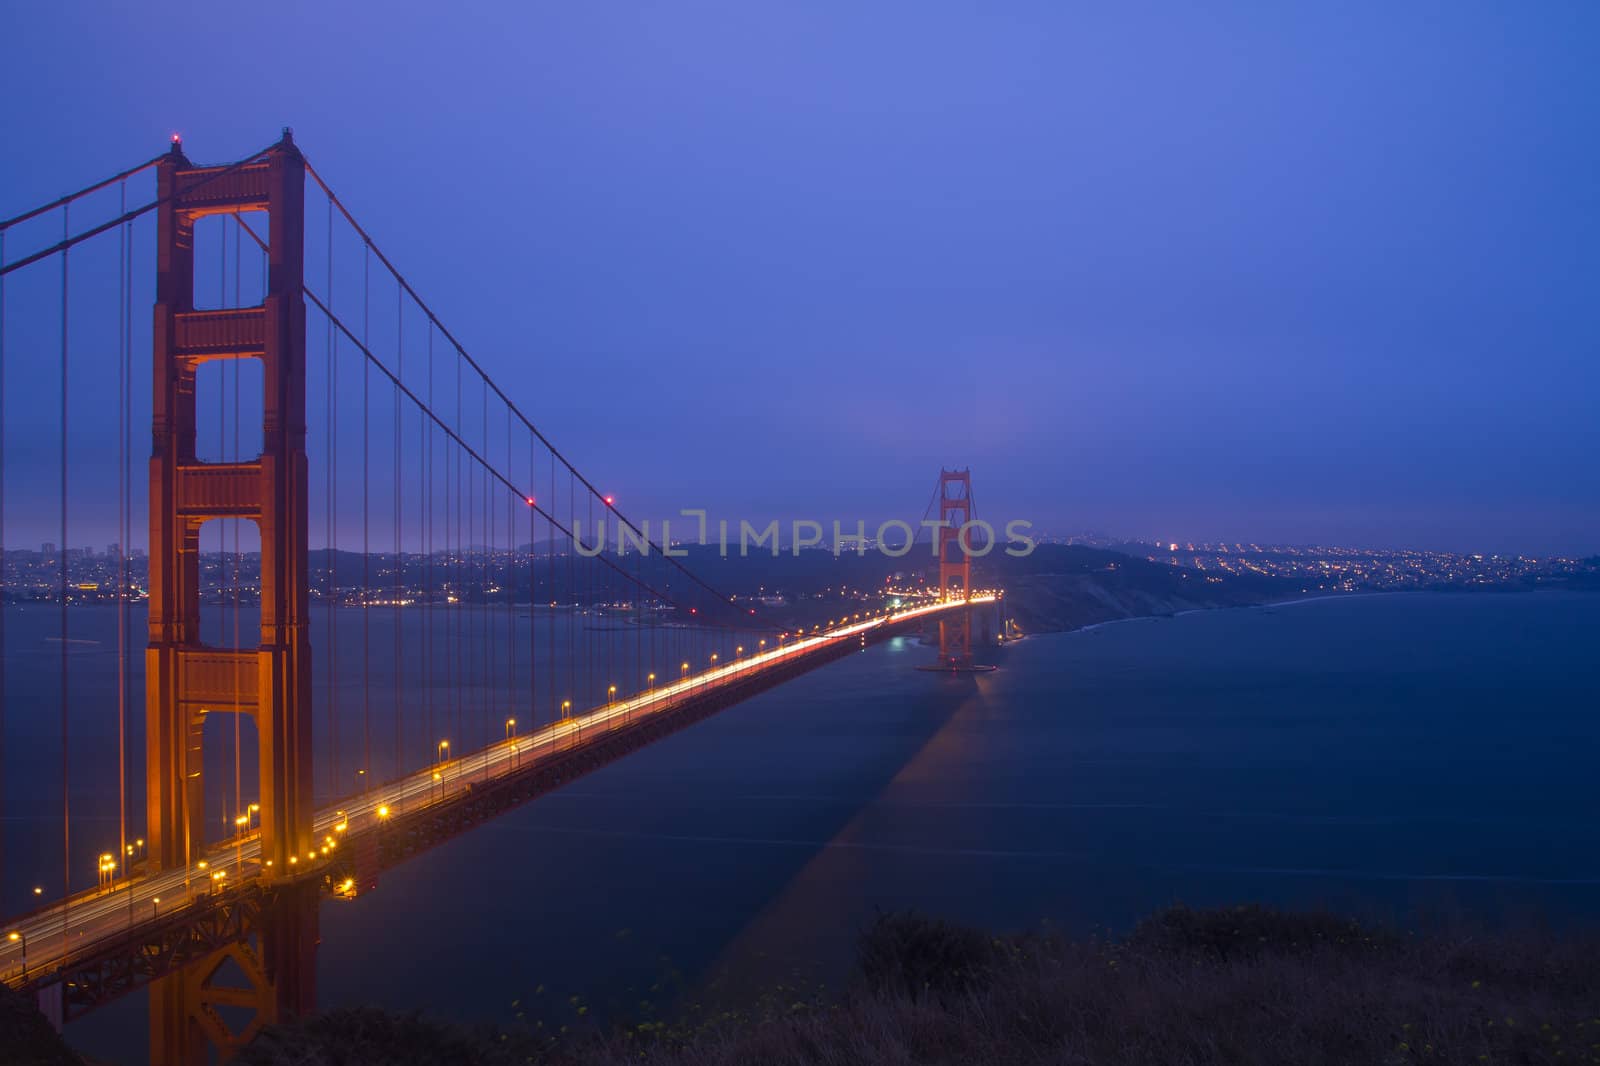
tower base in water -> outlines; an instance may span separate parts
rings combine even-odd
[[[937,665],[922,665],[917,667],[918,670],[926,672],[959,674],[964,673],[981,673],[994,672],[998,667],[994,665],[978,664],[970,662],[962,663],[957,662]]]

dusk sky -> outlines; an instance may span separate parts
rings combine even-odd
[[[1591,3],[1084,5],[1056,3],[743,3],[537,4],[6,4],[3,9],[0,216],[26,209],[157,153],[176,130],[194,161],[229,161],[272,142],[284,125],[444,320],[565,453],[643,516],[702,506],[731,518],[918,518],[941,465],[971,466],[980,514],[1060,532],[1538,553],[1600,551],[1600,8]],[[22,486],[8,499],[9,523],[30,540],[17,512],[54,506]]]

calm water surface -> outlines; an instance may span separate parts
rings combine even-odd
[[[717,973],[768,980],[796,969],[834,981],[848,968],[853,936],[875,908],[910,908],[1008,930],[1047,920],[1074,929],[1126,925],[1166,902],[1324,905],[1373,917],[1460,916],[1496,924],[1600,920],[1600,828],[1592,765],[1600,744],[1600,595],[1381,595],[1136,621],[1026,640],[999,653],[999,672],[957,679],[915,671],[929,651],[904,640],[874,648],[715,717],[405,865],[356,902],[323,905],[319,992],[322,1007],[373,1003],[470,1020],[560,1015],[548,1001],[581,994],[600,1013],[667,996],[647,989],[673,969],[696,997]],[[114,1058],[143,1037],[144,999],[132,996],[68,1031],[82,1049]]]

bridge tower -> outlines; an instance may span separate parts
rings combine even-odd
[[[157,283],[154,313],[152,454],[149,470],[150,559],[146,711],[148,856],[152,871],[181,867],[196,861],[204,846],[202,730],[208,713],[251,714],[259,737],[260,835],[264,874],[280,878],[292,871],[288,859],[312,849],[311,665],[307,603],[308,500],[305,409],[305,316],[303,292],[304,162],[287,129],[280,144],[253,162],[229,167],[197,167],[188,162],[178,141],[158,166]],[[224,518],[253,520],[259,528],[261,553],[260,636],[256,647],[206,647],[200,636],[199,547],[202,524]],[[195,309],[194,224],[204,216],[264,210],[269,218],[267,295],[260,306],[218,310]],[[197,461],[195,374],[205,360],[258,358],[263,366],[262,452],[256,459],[227,463]]]
[[[940,524],[938,528],[939,548],[939,593],[942,598],[967,599],[971,589],[971,560],[963,529],[971,519],[971,481],[969,468],[957,471],[941,469],[939,486]],[[971,644],[972,613],[970,606],[942,614],[939,623],[939,645],[940,667],[947,669],[968,669],[973,663]]]

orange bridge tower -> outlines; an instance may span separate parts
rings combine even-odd
[[[281,143],[255,161],[229,167],[193,167],[177,142],[158,166],[157,285],[154,312],[152,453],[149,470],[150,561],[146,709],[148,855],[152,871],[182,867],[197,859],[204,847],[203,729],[207,716],[218,712],[253,716],[258,733],[261,860],[267,876],[288,874],[288,859],[312,848],[311,664],[307,601],[308,509],[305,406],[305,316],[303,290],[304,162],[287,130]],[[256,646],[214,647],[201,643],[199,549],[201,526],[214,519],[250,520],[258,524],[261,550],[260,635]],[[268,273],[265,298],[259,306],[218,310],[195,309],[195,223],[204,216],[259,211],[268,214]],[[196,460],[196,374],[205,361],[248,358],[262,361],[262,451],[255,459],[224,463]]]

